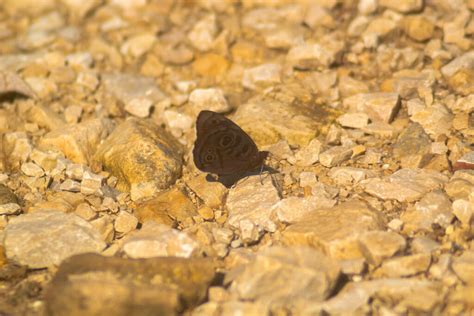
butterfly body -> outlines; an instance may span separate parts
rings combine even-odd
[[[205,110],[199,113],[196,124],[197,137],[195,143],[193,151],[193,156],[196,167],[202,171],[219,175],[228,175],[242,173],[253,170],[262,166],[268,153],[263,151],[259,151],[254,141],[236,124],[219,113]]]

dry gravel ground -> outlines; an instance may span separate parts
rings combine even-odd
[[[0,315],[361,315],[467,315],[474,310],[474,0],[320,0],[316,1],[216,0],[1,0],[0,9]],[[196,116],[205,109],[225,114],[251,135],[261,150],[271,151],[267,171],[219,179],[196,170],[192,158]]]

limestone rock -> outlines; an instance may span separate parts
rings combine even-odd
[[[427,253],[421,253],[417,254],[389,259],[383,262],[381,267],[375,272],[377,275],[389,277],[405,277],[423,273],[427,271],[431,263],[431,254]]]
[[[372,121],[380,121],[388,123],[392,121],[398,112],[401,104],[399,95],[396,93],[386,93],[380,92],[378,93],[357,94],[347,98],[343,102],[344,106],[348,108],[353,112],[366,113]]]
[[[402,168],[420,168],[427,164],[432,157],[431,148],[431,141],[429,136],[428,136],[420,125],[415,123],[416,124],[411,124],[405,129],[401,133],[397,141],[393,146],[393,153],[394,157],[400,159]]]
[[[392,232],[378,231],[370,231],[365,233],[359,238],[360,248],[366,259],[370,264],[377,266],[381,264],[383,260],[391,257],[399,252],[403,251],[406,246],[406,242],[404,238],[400,235],[396,233]]]
[[[212,182],[207,180],[207,174],[201,174],[197,176],[186,182],[190,189],[195,192],[197,196],[203,200],[205,204],[211,208],[215,209],[219,208],[223,205],[227,190],[225,186],[219,182]]]

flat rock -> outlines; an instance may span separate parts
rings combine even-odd
[[[189,101],[188,101],[193,113],[197,117],[200,111],[204,110],[208,110],[220,113],[225,113],[231,110],[231,108],[226,99],[222,90],[217,88],[210,88],[206,89],[197,89],[193,90],[189,96]]]
[[[416,124],[411,124],[405,129],[402,132],[393,146],[393,157],[400,159],[402,168],[420,168],[427,164],[432,157],[431,146],[432,142],[429,136],[419,124],[415,123]]]
[[[395,2],[388,0],[381,0],[379,3],[380,6],[384,7],[403,13],[411,13],[416,12],[422,10],[423,6],[423,1],[421,0],[403,0]]]
[[[224,204],[224,200],[227,193],[227,189],[224,185],[217,181],[207,181],[207,174],[201,174],[185,182],[191,190],[196,193],[197,196],[203,200],[205,204],[211,208],[215,209],[219,208]]]
[[[337,62],[341,57],[344,47],[344,43],[342,42],[333,40],[319,43],[304,43],[293,46],[289,51],[286,57],[286,62],[297,69],[310,70],[319,69],[328,67]]]
[[[260,182],[260,176],[250,176],[241,180],[230,189],[227,197],[226,206],[229,212],[228,222],[233,228],[241,229],[243,224],[248,225],[248,221],[259,229],[257,230],[264,230],[272,232],[276,231],[276,226],[271,218],[272,208],[276,203],[280,201],[280,195],[278,190],[274,185],[271,176],[263,174],[262,185]]]
[[[207,294],[207,290],[215,276],[214,267],[211,261],[207,259],[160,258],[142,259],[126,259],[114,257],[107,257],[91,254],[85,254],[72,257],[60,266],[51,283],[46,294],[45,303],[46,313],[50,315],[101,315],[105,314],[116,315],[126,315],[132,305],[135,312],[142,314],[177,315],[187,308],[192,308],[203,302]]]
[[[461,256],[453,258],[452,269],[461,280],[466,283],[470,285],[474,284],[474,250],[464,252]]]
[[[359,237],[360,248],[366,259],[369,264],[376,266],[380,265],[382,261],[404,250],[406,246],[406,242],[404,238],[400,235],[396,233],[392,232],[382,231],[370,231],[365,233]]]
[[[362,181],[361,184],[364,190],[368,193],[384,200],[397,200],[401,202],[410,202],[418,200],[431,191],[442,187],[448,180],[446,176],[436,171],[420,169],[401,169],[389,176],[382,178],[372,178]]]
[[[117,189],[126,190],[130,190],[131,185],[149,182],[154,183],[158,189],[164,189],[174,182],[181,175],[182,161],[181,145],[166,131],[149,120],[129,119],[118,126],[100,146],[95,155],[95,159],[98,161],[118,179]]]
[[[88,252],[99,252],[103,250],[106,245],[96,230],[85,220],[74,214],[67,214],[57,211],[39,211],[37,212],[20,215],[11,219],[5,229],[5,238],[4,243],[7,256],[9,259],[32,268],[43,268],[55,265],[59,265],[61,261],[73,255]]]
[[[348,108],[353,112],[367,114],[372,121],[380,121],[390,123],[394,118],[398,112],[401,104],[400,97],[397,93],[392,93],[379,92],[375,93],[367,93],[357,94],[344,99],[343,102],[344,106]]]
[[[452,126],[453,114],[443,105],[439,103],[434,103],[433,105],[426,108],[413,114],[410,118],[413,122],[419,123],[428,134],[434,139],[443,134],[447,135]]]
[[[255,90],[259,88],[265,88],[270,86],[275,85],[281,82],[281,78],[282,66],[278,64],[264,64],[251,68],[245,70],[243,74],[242,83],[243,87],[248,89]]]
[[[269,304],[275,307],[283,307],[291,309],[294,304],[311,301],[322,301],[327,298],[336,284],[340,273],[340,269],[337,263],[318,251],[307,247],[271,247],[257,253],[253,259],[243,267],[239,267],[240,272],[233,278],[230,290],[235,293],[243,300],[255,300]]]
[[[376,177],[377,173],[371,170],[367,169],[351,167],[334,167],[329,171],[328,176],[332,178],[336,184],[341,185],[349,185],[358,183],[363,180],[370,178]]]
[[[313,212],[319,208],[325,208],[330,207],[328,199],[322,199],[318,197],[303,198],[301,197],[289,197],[281,200],[273,206],[273,210],[275,213],[279,221],[285,223],[290,223],[290,224],[298,222],[308,214]]]
[[[412,276],[417,274],[426,272],[429,268],[431,263],[431,254],[427,253],[420,253],[401,257],[397,257],[389,259],[384,261],[379,269],[375,273],[376,276],[393,277],[405,277]]]
[[[124,240],[121,248],[125,254],[131,258],[145,258],[173,256],[176,257],[190,257],[198,249],[198,243],[194,240],[186,233],[152,221],[149,221],[144,223],[141,229],[132,233]]]
[[[404,231],[408,232],[419,231],[432,231],[432,225],[437,224],[445,228],[449,225],[453,217],[451,202],[447,194],[440,190],[435,190],[435,191],[427,193],[422,199],[413,206],[409,206],[405,212],[399,217],[404,223]]]
[[[58,128],[50,132],[40,139],[38,146],[41,149],[45,151],[50,150],[62,152],[67,158],[77,163],[84,164],[91,163],[91,159],[100,142],[108,136],[112,131],[114,126],[111,120],[105,119],[91,119],[86,121],[61,128]]]
[[[337,120],[339,124],[344,127],[361,129],[367,126],[369,122],[369,118],[367,114],[363,113],[347,113],[342,115],[337,119]]]
[[[345,146],[334,146],[323,152],[319,155],[319,160],[321,164],[322,165],[329,168],[337,165],[351,158],[353,152],[352,149]]]
[[[317,139],[312,139],[308,145],[304,147],[297,151],[294,157],[294,164],[299,166],[306,167],[310,166],[318,162],[320,153],[322,148],[322,143]],[[291,158],[288,162],[292,162]]]
[[[474,170],[457,170],[446,185],[445,190],[451,199],[462,199],[469,200],[469,195],[473,192],[474,188]]]
[[[363,257],[359,246],[358,239],[360,235],[367,231],[383,229],[385,220],[383,214],[370,207],[364,202],[357,200],[352,200],[330,208],[319,209],[309,213],[296,223],[290,226],[282,232],[283,242],[289,245],[308,245],[321,250],[332,258],[341,259],[354,259]]]

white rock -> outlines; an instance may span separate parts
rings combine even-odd
[[[275,85],[281,82],[281,77],[282,65],[269,63],[250,68],[245,70],[243,75],[242,84],[244,87],[249,89],[254,90],[258,88],[263,88]]]
[[[57,211],[40,211],[11,218],[5,230],[5,238],[4,243],[6,251],[7,257],[11,260],[27,266],[31,268],[43,268],[55,265],[59,265],[61,261],[75,254],[90,252],[99,252],[104,249],[106,245],[102,240],[99,234],[88,222],[74,214],[67,214]]]
[[[151,110],[153,106],[153,102],[149,99],[143,98],[137,98],[133,99],[125,105],[125,110],[129,113],[137,117],[144,118],[148,117],[150,114]]]
[[[193,46],[199,50],[203,52],[210,50],[212,48],[217,31],[216,17],[214,14],[210,14],[205,17],[196,23],[191,31],[188,35],[188,38]]]
[[[34,163],[30,162],[29,162],[22,164],[21,169],[21,170],[25,175],[33,177],[40,177],[44,175],[44,170],[39,166]]]
[[[299,183],[300,187],[304,188],[305,187],[313,187],[318,181],[315,173],[313,172],[301,172],[299,176]]]
[[[11,215],[16,214],[20,212],[21,208],[17,203],[8,203],[6,204],[1,204],[0,207],[0,215]]]
[[[203,110],[209,110],[220,113],[224,113],[230,111],[231,109],[230,105],[228,104],[223,92],[221,89],[213,88],[207,89],[196,89],[192,91],[189,97],[189,102],[193,110],[196,115]]]

